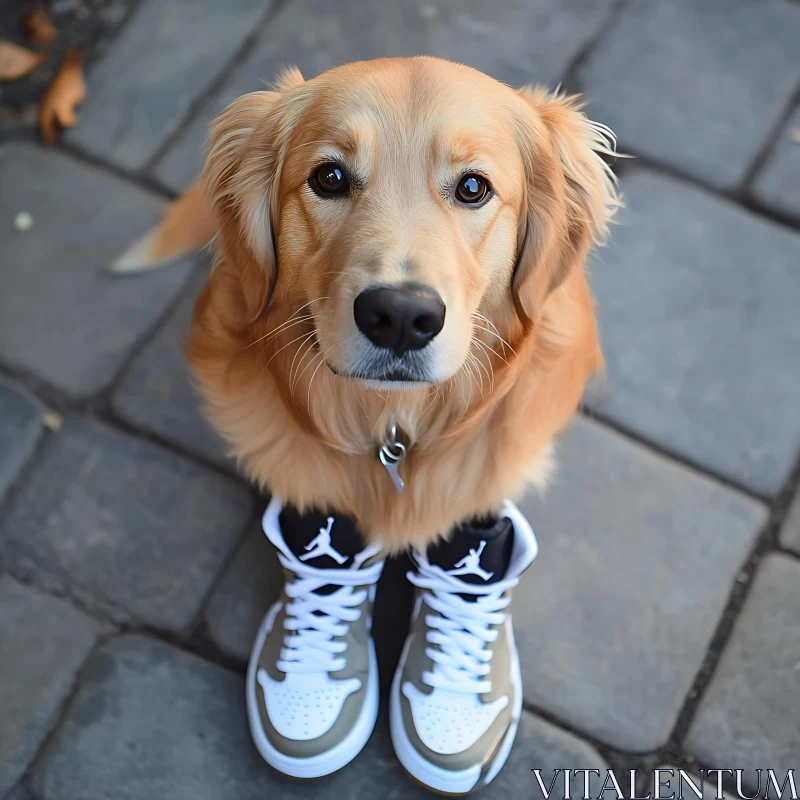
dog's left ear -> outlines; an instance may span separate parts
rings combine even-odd
[[[526,173],[525,196],[518,237],[518,258],[512,283],[512,290],[518,314],[526,327],[534,324],[546,297],[564,281],[571,269],[581,267],[592,245],[602,240],[619,203],[614,175],[601,155],[614,156],[614,135],[608,128],[589,120],[583,112],[580,98],[549,93],[542,88],[526,88],[518,91],[524,107],[516,116],[516,134]]]
[[[244,322],[252,322],[265,310],[277,279],[277,265],[273,240],[277,206],[278,187],[285,148],[294,120],[290,92],[304,84],[300,71],[295,68],[285,71],[276,80],[275,91],[253,92],[237,99],[216,119],[211,129],[204,179],[217,221],[220,247],[236,270],[241,289]]]

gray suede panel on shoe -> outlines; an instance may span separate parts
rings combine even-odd
[[[434,662],[425,652],[427,648],[439,650],[439,646],[425,641],[425,636],[428,629],[425,623],[425,617],[429,614],[437,614],[422,600],[418,615],[411,620],[408,637],[411,643],[408,647],[403,676],[403,682],[410,680],[418,690],[425,694],[430,694],[434,688],[422,682],[421,677],[424,672],[433,670]]]
[[[287,756],[299,758],[310,758],[333,748],[351,731],[362,709],[366,694],[369,676],[369,644],[370,636],[368,623],[372,612],[372,603],[365,600],[359,620],[348,624],[348,633],[341,637],[334,637],[333,641],[346,642],[347,648],[342,655],[346,660],[345,666],[339,671],[330,673],[332,680],[360,679],[361,687],[345,699],[339,716],[328,731],[315,739],[297,740],[284,737],[275,730],[268,716],[263,691],[257,686],[256,693],[262,728],[271,745]],[[283,623],[287,598],[283,595],[281,600],[283,604],[264,643],[259,659],[259,668],[263,668],[273,679],[283,681],[285,674],[276,668],[285,633]],[[356,587],[355,591],[365,590],[369,587]]]
[[[277,665],[283,645],[284,633],[284,621],[286,617],[285,609],[287,600],[286,594],[282,593],[279,601],[280,607],[269,634],[266,636],[259,659],[259,668],[263,668],[274,681],[283,681],[286,674],[277,669]]]
[[[513,701],[514,697],[514,688],[511,682],[511,666],[512,658],[517,658],[516,651],[512,652],[508,634],[508,628],[505,624],[491,627],[497,631],[498,635],[494,642],[489,643],[487,647],[492,653],[490,678],[492,685],[491,690],[481,697],[485,703],[490,703],[501,696],[508,695]],[[511,620],[511,603],[504,611],[507,620]]]

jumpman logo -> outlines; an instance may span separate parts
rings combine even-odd
[[[468,554],[455,564],[453,569],[446,572],[452,576],[467,575],[477,575],[487,582],[494,574],[481,568],[480,563],[480,557],[486,545],[486,541],[481,541],[480,545],[478,549],[470,549]]]
[[[305,546],[305,550],[310,551],[299,557],[301,561],[305,561],[309,559],[324,555],[330,556],[340,565],[347,561],[348,556],[343,556],[335,550],[331,544],[331,531],[334,521],[334,517],[327,517],[327,528],[320,528],[318,534],[309,544]]]

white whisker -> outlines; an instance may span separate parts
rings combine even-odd
[[[299,374],[296,374],[293,380],[293,373],[295,361],[300,352],[307,343],[303,342],[299,347],[293,358],[289,374],[290,392],[293,396],[294,389],[299,378]],[[314,347],[311,341],[297,364],[297,370],[299,371],[302,364],[305,360],[309,353],[313,352]]]
[[[313,314],[308,314],[301,320],[296,320],[297,314],[304,309],[313,303],[329,299],[329,297],[319,297],[311,300],[300,307],[284,322],[274,328],[266,334],[248,345],[243,349],[246,349],[271,336],[277,333],[294,320],[297,322],[309,319],[313,319]]]
[[[293,321],[289,320],[282,324],[279,329],[275,329],[270,333],[258,339],[246,347],[246,349],[260,342],[274,337],[278,334],[286,331],[295,326],[313,321],[313,316],[309,315]]]
[[[479,381],[479,389],[482,398],[484,394],[483,378],[475,365],[477,362],[474,354],[468,353],[466,362],[469,366],[470,370],[470,376],[475,376]]]
[[[499,333],[496,328],[491,322],[481,315],[478,317],[494,327],[494,331],[474,323],[474,327],[491,335],[500,340],[505,350],[506,346],[515,356],[517,355],[515,350],[510,345]],[[495,353],[500,357],[499,354]]]
[[[490,360],[489,363],[489,367],[491,370],[491,374],[483,363],[481,359],[477,357],[477,354],[475,354],[476,361],[486,374],[490,384],[490,389],[492,392],[494,388],[493,383],[493,369]],[[484,344],[473,338],[472,343],[476,344],[483,347]]]
[[[296,377],[294,384],[290,386],[290,392],[292,397],[294,397],[294,389],[296,388],[305,372],[315,363],[317,357],[324,357],[322,353],[319,353],[316,357],[312,358],[307,365],[303,369]],[[306,355],[314,348],[312,346],[306,353],[301,360],[301,362],[305,359]],[[299,369],[299,363],[298,366]]]
[[[488,325],[499,335],[499,330],[494,323],[490,320],[484,315],[477,311],[472,313],[472,316],[484,322]]]
[[[500,354],[490,346],[484,342],[476,338],[472,341],[481,347],[484,352],[490,352],[496,356],[501,360],[508,366],[508,361]]]
[[[304,342],[315,335],[315,331],[311,331],[310,333],[304,333],[297,337],[293,339],[289,342],[277,350],[269,359],[266,363],[265,367],[269,365],[274,358],[281,352],[295,342],[301,339],[304,339]],[[298,349],[303,345],[299,345]]]
[[[320,368],[324,362],[324,355],[320,353],[320,362],[317,366],[312,374],[311,378],[309,382],[308,392],[307,399],[307,408],[310,410],[311,403],[310,405],[311,388],[315,377]]]

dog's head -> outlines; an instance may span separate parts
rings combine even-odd
[[[584,258],[593,241],[602,236],[616,203],[612,176],[598,153],[607,152],[607,130],[588,121],[575,100],[534,89],[514,90],[470,68],[431,58],[381,60],[344,65],[305,83],[297,70],[286,73],[275,90],[242,96],[220,116],[212,131],[206,177],[219,222],[222,257],[236,269],[238,320],[260,335],[259,319],[283,325],[283,341],[318,348],[321,361],[335,374],[383,389],[442,383],[470,364],[476,340],[487,354],[505,347],[505,341],[533,328],[546,298]],[[304,338],[287,335],[296,324]],[[281,314],[265,314],[279,306]]]

